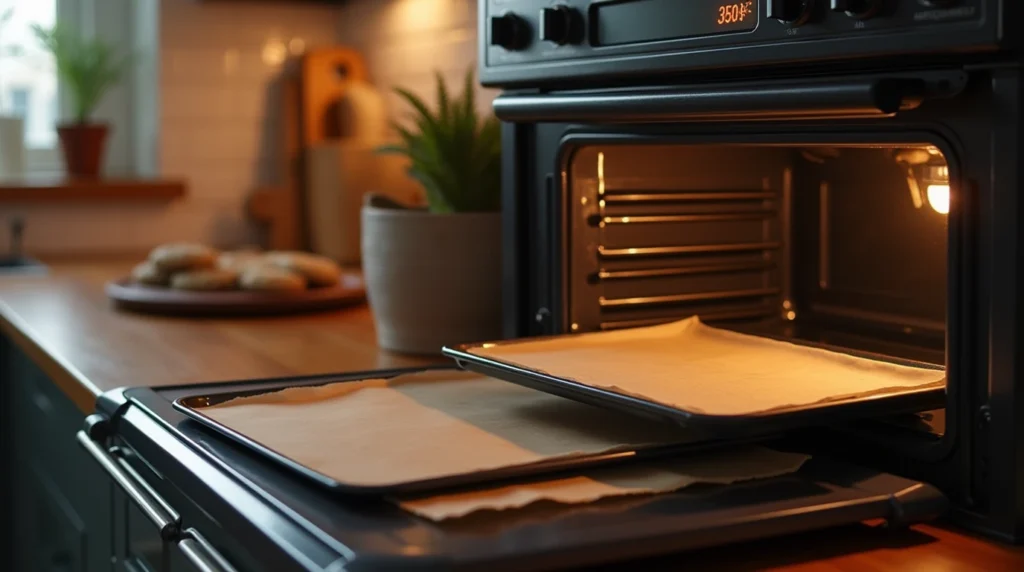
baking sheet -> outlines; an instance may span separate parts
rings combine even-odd
[[[405,510],[434,521],[440,521],[457,518],[481,511],[499,511],[521,508],[538,502],[547,501],[563,504],[582,504],[596,501],[603,498],[672,492],[699,483],[723,485],[790,474],[798,470],[810,457],[804,454],[779,451],[757,446],[744,446],[691,455],[679,459],[625,466],[609,467],[593,470],[581,475],[569,476],[536,482],[518,483],[492,488],[445,494],[426,498],[398,500],[398,504]]]
[[[476,374],[450,369],[407,374],[388,379],[373,379],[294,388],[232,398],[231,394],[193,396],[175,401],[175,407],[234,440],[332,489],[353,494],[393,494],[428,491],[669,455],[718,447],[722,443],[700,432],[608,411]]]
[[[944,400],[945,370],[926,364],[892,361],[749,335],[708,326],[695,317],[667,324],[626,330],[461,346],[444,350],[465,368],[582,401],[658,416],[686,424],[725,422],[759,423],[757,430],[779,429],[772,422],[806,423],[911,411],[940,406]]]

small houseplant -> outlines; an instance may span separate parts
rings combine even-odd
[[[427,208],[407,208],[373,194],[367,195],[362,212],[362,258],[370,305],[373,309],[379,344],[386,349],[409,353],[438,353],[443,346],[498,338],[501,333],[501,259],[500,176],[501,152],[500,123],[492,116],[482,117],[476,110],[474,77],[472,71],[466,74],[462,94],[451,95],[442,77],[437,73],[436,109],[432,109],[418,96],[402,88],[394,90],[413,110],[411,126],[394,124],[401,141],[379,149],[380,153],[401,153],[408,161],[408,175],[420,183],[427,199]]]
[[[69,28],[58,24],[50,29],[35,25],[33,31],[45,49],[53,55],[59,78],[69,94],[73,112],[72,121],[58,125],[57,129],[64,157],[67,174],[72,177],[94,178],[99,175],[103,161],[110,127],[105,123],[92,121],[92,114],[108,90],[119,82],[129,64],[130,56],[119,55],[115,47],[99,39],[85,39]]]
[[[0,81],[0,177],[18,177],[23,174],[25,153],[24,146],[25,129],[24,118],[18,115],[9,114],[6,109],[2,91],[3,85]],[[3,31],[14,15],[13,6],[0,14],[0,58],[14,56],[18,56],[21,52],[20,46],[4,44],[3,40]]]

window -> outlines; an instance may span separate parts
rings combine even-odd
[[[0,0],[0,84],[0,114],[24,117],[27,166],[29,171],[52,170],[59,168],[59,157],[57,153],[56,120],[50,101],[57,101],[58,81],[53,57],[40,47],[31,29],[34,23],[48,28],[57,21],[57,0]]]
[[[52,56],[41,48],[32,30],[33,23],[49,28],[56,23],[75,29],[88,39],[97,38],[112,44],[126,55],[133,54],[137,63],[121,82],[106,93],[92,118],[112,126],[111,137],[106,150],[106,173],[113,175],[154,175],[157,171],[157,139],[159,124],[158,92],[159,3],[151,0],[0,0],[0,16],[11,13],[0,26],[0,115],[19,115],[25,118],[26,168],[31,172],[59,172],[64,169],[56,129],[58,122],[67,117],[70,110],[68,98],[60,86]]]
[[[29,88],[21,87],[16,87],[9,90],[9,97],[10,107],[9,111],[12,115],[24,118],[29,117],[29,99],[31,91]]]

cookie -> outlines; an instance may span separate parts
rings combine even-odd
[[[170,275],[160,270],[155,264],[150,261],[145,261],[136,265],[131,272],[131,278],[136,282],[142,284],[158,286],[165,286],[169,283]]]
[[[192,270],[212,268],[215,264],[217,259],[217,251],[201,244],[179,243],[160,245],[150,253],[149,259],[162,271],[170,273],[186,270]]]
[[[239,275],[238,271],[211,268],[199,270],[190,270],[176,273],[172,275],[170,282],[172,288],[184,290],[199,290],[203,291],[216,290],[229,290],[237,287]]]
[[[254,265],[245,269],[240,276],[239,283],[243,290],[283,292],[306,290],[307,280],[301,275],[279,267],[268,265]]]
[[[338,264],[329,258],[319,255],[303,252],[296,252],[279,251],[267,253],[266,260],[269,264],[304,276],[311,286],[323,287],[337,284],[340,280],[342,272]]]
[[[218,255],[216,264],[217,268],[233,270],[240,272],[251,266],[263,263],[263,254],[254,250],[238,250],[234,251],[223,252]]]

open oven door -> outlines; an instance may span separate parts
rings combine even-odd
[[[320,489],[253,452],[214,433],[173,408],[172,400],[209,389],[201,387],[110,392],[100,399],[99,410],[106,414],[109,437],[99,438],[94,447],[112,454],[131,452],[124,458],[134,466],[132,489],[167,499],[178,499],[177,514],[209,516],[203,532],[211,545],[220,547],[228,561],[273,564],[275,570],[377,570],[458,569],[529,570],[571,568],[654,557],[670,557],[683,551],[879,519],[897,527],[935,518],[946,510],[946,498],[932,486],[821,457],[811,458],[796,474],[726,486],[693,486],[672,494],[615,498],[576,506],[539,503],[516,510],[480,513],[437,523],[413,516],[384,499],[352,499]],[[284,566],[288,554],[309,554]],[[303,380],[276,381],[282,388]],[[228,548],[244,549],[247,554],[234,554]],[[202,499],[202,507],[188,504]]]

